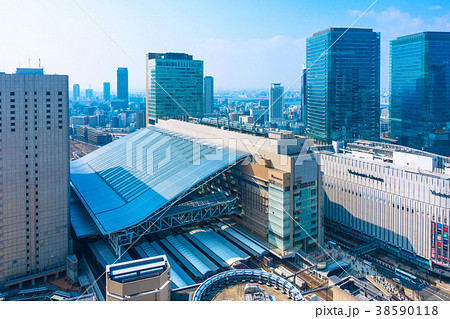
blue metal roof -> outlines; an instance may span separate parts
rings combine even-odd
[[[70,177],[74,189],[102,234],[107,234],[131,227],[143,221],[163,206],[176,198],[184,192],[203,180],[248,155],[244,153],[215,145],[172,132],[154,127],[148,127],[119,139],[71,163]]]
[[[120,259],[117,259],[114,254],[111,248],[102,240],[99,240],[94,242],[88,243],[88,245],[98,261],[102,264],[102,266],[106,268],[107,265],[111,265],[117,262],[124,262],[131,261],[132,259],[127,252],[124,252]]]
[[[241,233],[230,226],[220,222],[220,223],[217,224],[217,228],[221,229],[222,232],[232,237],[236,240],[242,245],[246,246],[249,250],[254,252],[254,255],[259,256],[267,255],[269,253],[269,249],[264,247],[258,243]]]
[[[226,264],[231,265],[237,261],[249,258],[250,256],[245,253],[234,245],[218,234],[211,229],[194,229],[188,234],[186,234],[189,239],[194,238],[193,240],[194,242],[198,241],[202,243],[206,246],[215,254],[221,258]]]
[[[88,237],[98,235],[100,235],[100,232],[87,211],[79,201],[72,201],[70,207],[70,216],[72,228],[74,229],[75,233],[78,238]]]

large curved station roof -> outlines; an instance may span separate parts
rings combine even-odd
[[[200,183],[213,174],[233,164],[248,154],[210,143],[205,140],[196,139],[177,133],[154,127],[148,127],[121,138],[71,163],[70,168],[70,177],[72,186],[100,231],[104,234],[115,232],[138,224],[194,186]]]

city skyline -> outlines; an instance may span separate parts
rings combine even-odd
[[[301,67],[306,61],[306,39],[316,32],[335,26],[349,27],[374,1],[341,1],[337,4],[324,1],[314,4],[302,2],[285,1],[277,4],[266,2],[256,7],[253,2],[224,4],[216,3],[205,6],[201,0],[190,4],[174,1],[161,3],[139,1],[131,7],[120,1],[90,3],[86,1],[50,1],[43,3],[28,2],[27,6],[7,1],[0,10],[3,16],[2,23],[15,30],[14,34],[6,34],[4,46],[17,48],[0,54],[5,63],[0,71],[13,72],[18,65],[36,67],[41,63],[48,73],[69,74],[71,87],[76,82],[83,88],[91,87],[96,91],[101,91],[102,82],[109,81],[112,87],[116,87],[115,70],[120,66],[128,67],[130,74],[130,91],[145,91],[145,53],[150,51],[157,52],[189,52],[205,63],[205,73],[214,76],[216,89],[264,89],[273,82],[283,82],[287,88],[301,75]],[[399,1],[377,1],[352,27],[368,27],[381,34],[381,88],[388,88],[389,41],[401,36],[424,31],[450,31],[450,7],[442,1],[403,3]],[[159,12],[158,16],[148,20],[144,13],[149,7]],[[291,89],[300,90],[299,80]],[[171,26],[162,28],[165,22]],[[274,23],[260,23],[270,20]]]

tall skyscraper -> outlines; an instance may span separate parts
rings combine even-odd
[[[91,89],[86,89],[85,91],[85,95],[86,99],[90,100],[91,99],[93,98],[93,90]]]
[[[450,32],[425,32],[401,37],[390,42],[390,129],[389,136],[398,139],[399,144],[450,156],[450,40]]]
[[[326,143],[336,140],[356,139],[379,140],[380,136],[380,34],[371,29],[359,28],[337,28],[333,27],[317,33],[307,39],[307,92],[306,100],[307,106],[307,134],[318,141]]]
[[[24,276],[29,276],[28,280],[38,277],[45,272],[57,273],[65,269],[65,262],[68,251],[69,221],[69,182],[68,77],[63,75],[44,75],[43,69],[17,69],[16,74],[0,74],[0,235],[0,285],[20,283]]]
[[[213,112],[214,102],[214,78],[211,76],[205,76],[204,79],[204,86],[203,95],[204,101],[203,99],[204,110],[204,114],[210,114]]]
[[[307,80],[306,82],[307,74],[307,70],[306,65],[302,65],[301,77],[302,75],[301,82],[301,120],[304,125],[306,125],[307,121],[307,117],[306,98],[306,94]]]
[[[111,100],[110,91],[110,83],[108,82],[104,82],[103,85],[103,98],[105,101],[109,101]]]
[[[73,100],[79,100],[80,98],[80,85],[78,84],[74,84],[73,87]]]
[[[197,60],[193,60],[193,56],[183,53],[147,53],[146,64],[148,75],[146,86],[148,120],[152,122],[159,118],[180,118],[189,116],[194,117],[201,117],[203,114],[203,61]]]
[[[282,87],[280,83],[272,83],[270,88],[269,95],[269,122],[272,122],[279,121],[283,120],[283,113],[284,99],[283,97],[284,87]]]
[[[121,101],[122,101],[123,106],[125,109],[127,105],[128,107],[128,69],[124,67],[119,67],[117,70],[117,99]]]

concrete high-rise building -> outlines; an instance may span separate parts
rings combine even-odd
[[[317,33],[307,39],[307,94],[306,98],[307,110],[307,135],[322,143],[329,143],[334,140],[356,139],[379,140],[380,136],[380,34],[371,29],[357,28],[337,28],[333,27]]]
[[[135,124],[137,129],[140,129],[146,127],[146,116],[145,111],[138,111],[136,114],[136,120]]]
[[[73,100],[79,100],[80,98],[80,85],[78,84],[74,84],[73,87]]]
[[[450,43],[450,32],[424,32],[416,34],[404,36],[390,42],[390,130],[389,137],[398,139],[399,144],[429,151],[448,156],[450,155]]]
[[[68,249],[69,225],[69,184],[68,77],[64,75],[44,75],[43,69],[17,69],[16,74],[0,74],[0,241],[0,286],[4,285],[9,286],[51,275],[64,271]]]
[[[121,101],[123,105],[124,110],[128,105],[129,98],[128,95],[128,68],[123,67],[119,67],[117,70],[117,100]]]
[[[146,85],[147,107],[148,120],[153,122],[159,118],[168,118],[201,117],[203,114],[203,61],[197,60],[193,60],[193,56],[183,53],[148,53],[146,57],[146,67],[148,72],[148,76]]]
[[[214,78],[211,76],[205,76],[204,79],[204,88],[203,92],[204,96],[203,95],[204,101],[203,100],[204,107],[204,114],[210,114],[213,112],[214,104]]]
[[[307,80],[306,82],[307,76],[307,70],[306,65],[303,65],[301,73],[302,77],[301,82],[301,120],[304,125],[306,125],[307,121],[307,113],[306,100],[306,96]]]
[[[269,95],[269,121],[272,122],[279,121],[283,120],[283,115],[284,99],[283,95],[284,91],[284,87],[282,87],[280,83],[272,83],[270,88]]]
[[[110,89],[110,83],[108,82],[104,82],[103,85],[103,98],[105,101],[109,101],[111,100]]]

